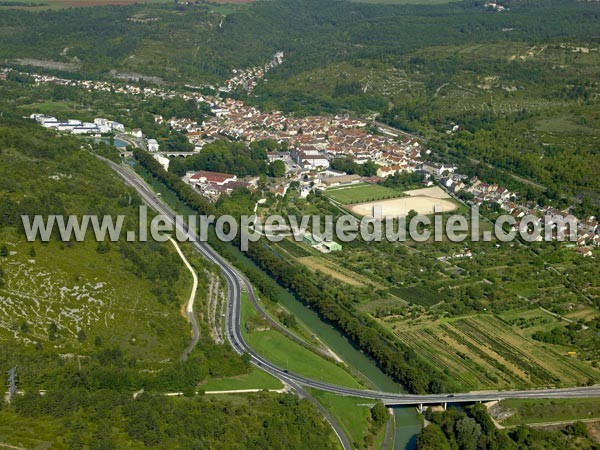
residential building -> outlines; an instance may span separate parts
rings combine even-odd
[[[159,150],[159,145],[156,139],[148,139],[147,141],[147,145],[148,151],[153,152],[158,152]]]

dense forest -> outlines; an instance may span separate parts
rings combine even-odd
[[[308,1],[285,0],[276,2],[258,2],[248,7],[241,7],[224,17],[205,5],[173,6],[167,5],[109,6],[96,8],[33,12],[5,9],[0,19],[1,58],[44,58],[63,63],[65,73],[70,70],[83,76],[109,75],[111,70],[127,70],[174,79],[178,76],[228,76],[232,68],[265,63],[275,51],[280,50],[290,54],[290,59],[280,70],[289,73],[339,60],[385,57],[435,45],[454,44],[485,40],[500,41],[525,40],[532,43],[554,37],[586,38],[594,35],[598,12],[591,3],[548,1],[527,1],[512,5],[510,14],[495,14],[484,11],[481,3],[472,1],[438,5],[373,5],[335,1]],[[342,99],[353,96],[360,91],[354,83],[335,85],[335,97]],[[501,30],[507,26],[515,29],[508,35]],[[158,19],[132,21],[138,17]]]
[[[177,175],[181,176],[190,171],[205,170],[214,172],[229,173],[233,173],[241,177],[249,175],[255,176],[268,174],[268,164],[266,152],[265,150],[254,145],[248,147],[245,143],[239,142],[230,142],[223,140],[219,140],[204,146],[200,153],[183,159],[173,159],[169,167],[169,171]]]
[[[306,400],[300,400],[294,395],[253,394],[231,400],[220,400],[199,396],[192,398],[168,398],[143,394],[134,399],[131,394],[107,389],[90,391],[80,387],[59,389],[42,396],[29,393],[19,398],[10,408],[23,420],[44,421],[55,432],[54,436],[40,435],[38,439],[55,438],[56,448],[80,449],[152,448],[157,449],[180,448],[194,449],[211,448],[246,449],[304,449],[309,448],[336,449],[337,443],[330,433],[328,424],[316,413],[313,406]],[[8,415],[7,420],[14,418]]]

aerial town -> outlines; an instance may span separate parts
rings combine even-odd
[[[68,449],[470,450],[515,449],[600,450],[600,77],[599,0],[280,0],[0,0],[0,374],[0,449]]]
[[[161,151],[158,140],[147,136],[138,128],[126,131],[123,124],[103,118],[95,118],[93,122],[83,122],[77,119],[60,120],[43,114],[33,114],[29,116],[45,127],[67,133],[100,137],[107,134],[132,137],[168,170],[170,157],[184,157],[200,152],[205,145],[220,139],[250,143],[265,139],[275,140],[289,151],[268,152],[269,163],[281,159],[285,164],[287,175],[270,188],[275,195],[284,196],[292,181],[298,181],[298,193],[304,199],[312,191],[361,182],[376,183],[394,174],[417,172],[424,173],[424,186],[439,185],[450,194],[473,206],[490,205],[517,218],[532,215],[537,217],[541,227],[543,215],[559,216],[576,220],[578,229],[577,252],[584,256],[591,255],[590,247],[600,247],[599,224],[597,217],[574,218],[568,209],[563,211],[521,201],[519,194],[496,184],[487,184],[476,178],[471,179],[459,173],[457,166],[423,160],[422,156],[430,153],[415,136],[385,127],[376,127],[372,118],[354,118],[340,115],[299,117],[287,116],[280,111],[264,112],[239,100],[217,95],[204,95],[197,92],[179,92],[158,87],[140,87],[134,84],[118,85],[102,81],[60,79],[54,76],[31,73],[36,82],[82,87],[91,91],[111,91],[127,95],[167,98],[179,96],[186,100],[192,100],[209,105],[211,115],[201,123],[186,119],[156,115],[154,119],[157,124],[168,123],[171,130],[183,132],[195,149],[191,153]],[[238,178],[235,174],[200,171],[187,173],[182,179],[212,201],[240,186],[255,191],[259,177]],[[227,93],[239,88],[250,91],[270,69],[282,63],[284,54],[278,51],[267,65],[233,71],[233,77],[215,90],[221,93]],[[333,159],[348,158],[357,164],[374,163],[378,166],[376,176],[364,177],[332,169],[330,165]]]

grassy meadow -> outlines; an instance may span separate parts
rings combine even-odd
[[[505,426],[551,422],[588,419],[600,419],[600,402],[595,398],[584,398],[580,399],[527,400],[514,399],[506,400],[502,400],[495,409],[494,416],[509,416],[500,422]]]
[[[246,341],[254,350],[273,363],[292,372],[330,383],[356,388],[361,387],[360,383],[341,367],[294,342],[277,331],[262,327],[254,327],[250,332],[247,325],[250,321],[255,324],[261,322],[258,314],[249,302],[246,294],[242,295],[242,328]]]

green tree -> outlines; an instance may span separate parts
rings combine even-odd
[[[182,158],[172,158],[169,164],[168,170],[179,177],[183,177],[186,173],[188,169],[187,168],[185,163]]]
[[[186,135],[180,132],[173,132],[169,137],[166,143],[166,147],[168,151],[177,152],[192,152],[194,149],[194,145],[190,143]]]
[[[251,358],[250,354],[246,352],[245,351],[242,355],[242,359],[243,361],[246,365],[250,364]]]
[[[377,401],[374,406],[371,410],[371,416],[374,422],[380,427],[388,421],[389,415],[387,409],[382,401]]]
[[[456,440],[461,450],[475,450],[481,434],[481,427],[476,421],[467,417],[458,420],[455,424],[455,428]]]
[[[432,423],[425,427],[417,438],[416,447],[417,450],[450,450],[451,448],[450,444],[447,439],[442,430],[437,424]]]
[[[587,427],[584,423],[580,421],[575,421],[569,428],[568,426],[568,431],[570,435],[581,437],[585,437],[585,438],[589,437],[589,435]]]
[[[270,165],[270,173],[272,177],[282,177],[285,175],[286,171],[286,167],[284,162],[280,160],[274,160]]]
[[[483,434],[487,435],[491,435],[495,430],[495,426],[490,416],[487,411],[487,408],[482,404],[480,403],[475,405],[470,408],[469,412],[471,416],[481,427]]]
[[[111,425],[108,421],[104,422],[101,422],[97,429],[92,436],[90,440],[89,446],[90,450],[113,450],[117,448]]]
[[[51,322],[49,326],[48,331],[49,340],[53,341],[57,339],[58,328],[55,322]]]

